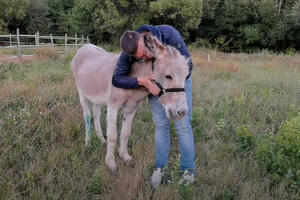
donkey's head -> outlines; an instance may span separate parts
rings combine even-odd
[[[186,98],[186,94],[184,90],[185,86],[185,82],[189,71],[188,62],[185,57],[181,55],[179,51],[175,48],[170,46],[166,46],[161,43],[157,38],[147,35],[144,40],[147,48],[151,51],[155,58],[153,65],[153,78],[160,89],[161,89],[160,98],[159,100],[165,109],[168,118],[175,120],[179,120],[187,114],[188,110]]]

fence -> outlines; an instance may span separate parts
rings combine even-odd
[[[75,38],[71,37],[68,37],[66,33],[64,36],[54,36],[50,33],[49,36],[40,36],[38,31],[33,35],[28,35],[20,34],[19,29],[17,29],[17,33],[15,35],[11,34],[7,35],[0,35],[0,49],[10,49],[11,56],[12,54],[13,56],[13,51],[17,49],[17,53],[18,57],[22,57],[22,50],[26,49],[35,50],[39,49],[42,46],[63,47],[63,48],[62,52],[66,52],[70,50],[76,49],[84,44],[89,43],[89,38],[87,35],[86,39],[83,35],[79,38],[75,32]]]

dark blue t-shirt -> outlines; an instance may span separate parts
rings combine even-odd
[[[157,37],[163,44],[170,45],[174,47],[184,56],[189,60],[189,73],[188,78],[191,74],[192,68],[193,68],[193,64],[190,58],[190,55],[186,46],[180,34],[174,27],[167,25],[160,25],[156,26],[146,25],[141,25],[136,31],[140,33],[145,32],[150,32],[152,35]],[[130,74],[133,63],[137,61],[136,57],[126,55],[123,51],[121,54],[112,78],[112,84],[116,87],[128,89],[134,89],[139,87],[138,83],[137,78],[133,77],[128,77],[129,73]]]

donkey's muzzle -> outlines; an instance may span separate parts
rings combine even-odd
[[[183,118],[188,112],[188,110],[187,106],[184,106],[184,104],[179,106],[178,106],[175,108],[168,108],[168,117],[173,120],[179,120]]]

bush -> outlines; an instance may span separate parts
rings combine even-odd
[[[99,171],[98,173],[97,169],[93,176],[88,185],[87,189],[90,194],[100,194],[101,192],[101,190],[103,186],[102,180]]]
[[[198,38],[196,40],[192,45],[193,46],[196,48],[204,48],[213,49],[212,43],[211,45],[208,39]]]
[[[263,168],[265,168],[269,175],[269,176],[274,183],[278,183],[283,181],[287,183],[290,187],[295,188],[299,188],[300,184],[300,134],[300,116],[299,116],[285,123],[280,127],[277,136],[269,135],[260,141],[257,147],[256,152],[256,157]]]
[[[43,47],[39,48],[36,52],[37,56],[38,54],[39,59],[57,59],[59,54],[58,51],[59,50],[53,47]]]
[[[237,128],[237,132],[239,141],[239,144],[238,151],[243,152],[249,152],[255,145],[255,140],[253,134],[249,131],[245,125],[244,125]]]

